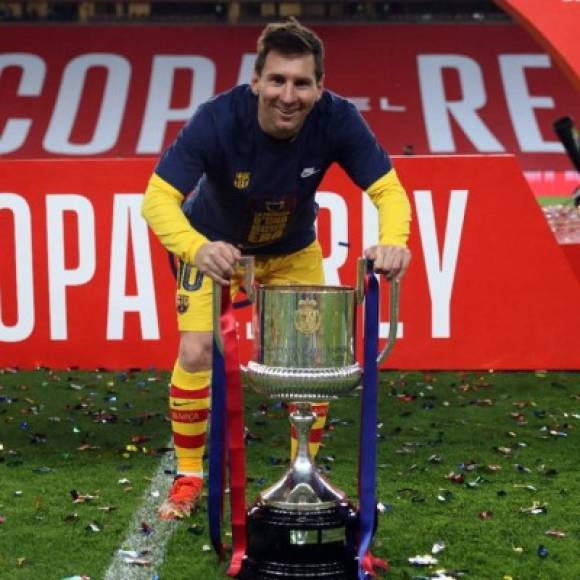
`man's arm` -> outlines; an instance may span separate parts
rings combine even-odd
[[[164,247],[186,263],[193,264],[198,250],[208,240],[193,228],[180,208],[184,198],[183,194],[163,179],[154,173],[150,179],[142,204],[141,213]]]
[[[142,204],[141,213],[164,247],[186,263],[195,265],[200,271],[222,285],[229,285],[228,279],[233,275],[236,261],[240,258],[240,250],[225,242],[211,242],[204,236],[193,228],[181,209],[181,205],[184,198],[183,194],[163,179],[154,173],[150,179]]]
[[[411,254],[406,246],[410,231],[411,212],[409,203],[406,193],[397,176],[395,170],[393,168],[367,188],[367,193],[377,208],[379,219],[379,245],[365,249],[365,258],[374,260],[374,270],[391,278],[402,279],[409,265]]]

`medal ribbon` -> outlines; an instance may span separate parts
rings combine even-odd
[[[359,458],[359,543],[358,548],[359,570],[358,576],[360,580],[376,575],[373,564],[378,564],[370,552],[370,546],[374,534],[376,517],[376,488],[377,440],[376,431],[377,427],[378,381],[378,368],[377,363],[379,316],[379,283],[372,269],[372,262],[368,261],[367,266],[367,272],[365,280],[364,333],[363,390],[362,395]]]
[[[221,538],[221,523],[222,519],[225,483],[225,417],[226,375],[224,358],[217,345],[214,336],[213,345],[211,392],[209,464],[208,509],[209,531],[210,539],[214,549],[218,555],[220,561],[224,559],[224,548]]]
[[[229,287],[222,287],[220,325],[224,351],[222,356],[214,341],[212,371],[212,409],[210,443],[210,475],[208,510],[211,543],[222,560],[223,546],[221,539],[221,521],[223,510],[225,459],[225,445],[227,439],[232,531],[232,558],[227,572],[228,576],[235,576],[240,572],[246,549],[246,510],[245,487],[246,483],[244,433],[243,397],[241,387],[238,340]]]

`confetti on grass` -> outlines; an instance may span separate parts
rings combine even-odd
[[[446,544],[445,542],[440,540],[435,543],[434,544],[431,549],[431,554],[436,555],[441,552],[446,548]]]
[[[434,565],[438,563],[438,560],[428,553],[424,555],[417,555],[408,559],[409,563],[414,566],[419,567],[424,567]]]
[[[548,536],[558,538],[564,538],[566,537],[566,533],[562,531],[553,529],[545,531],[545,535]]]

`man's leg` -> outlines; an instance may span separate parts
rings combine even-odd
[[[193,332],[181,332],[180,340],[179,355],[172,373],[170,392],[170,409],[178,475],[194,475],[203,479],[203,458],[209,409],[209,389],[212,341],[211,333]]]
[[[173,519],[189,515],[200,497],[203,484],[203,456],[205,448],[210,391],[209,387],[212,349],[211,316],[212,292],[212,282],[197,272],[195,268],[180,264],[178,276],[177,301],[178,325],[180,332],[179,352],[171,378],[169,405],[176,461],[177,476],[166,500],[162,505],[159,511],[161,519]]]
[[[168,498],[161,507],[160,516],[166,520],[189,515],[197,502],[201,493],[203,482],[203,456],[206,442],[207,422],[209,412],[211,349],[212,340],[211,333],[193,332],[181,332],[179,356],[175,364],[171,379],[169,405],[176,461],[177,476]]]

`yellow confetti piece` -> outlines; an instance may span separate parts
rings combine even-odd
[[[138,450],[137,446],[133,445],[127,445],[126,447],[126,451],[131,452],[137,452]]]

